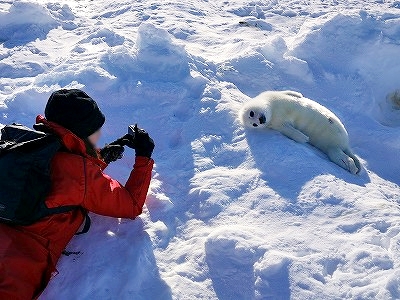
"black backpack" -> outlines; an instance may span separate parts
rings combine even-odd
[[[34,130],[19,124],[6,125],[1,129],[0,148],[0,221],[6,223],[13,225],[29,225],[34,223],[44,217],[54,214],[67,212],[78,208],[78,206],[64,206],[53,208],[48,208],[45,204],[45,200],[51,189],[50,166],[51,161],[54,156],[62,147],[61,141],[55,135]],[[87,215],[85,226],[83,233],[88,231],[90,224],[90,220]]]

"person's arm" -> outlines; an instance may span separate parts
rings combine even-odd
[[[154,161],[146,157],[137,156],[135,160],[135,164],[133,169],[130,174],[125,186],[102,172],[98,166],[87,160],[85,161],[86,189],[85,196],[82,205],[85,209],[98,214],[107,216],[125,218],[134,218],[142,213],[142,209],[145,201],[150,183]]]

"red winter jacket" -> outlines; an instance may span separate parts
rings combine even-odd
[[[78,205],[91,212],[112,217],[133,218],[141,214],[150,182],[154,160],[143,157],[136,157],[134,168],[124,186],[102,172],[106,165],[102,160],[87,156],[84,142],[68,130],[54,123],[47,121],[43,116],[38,116],[37,123],[43,123],[60,137],[68,152],[58,152],[52,160],[51,167],[52,189],[46,200],[47,207],[54,207],[68,205]],[[30,226],[13,227],[0,223],[0,299],[21,299],[25,300],[38,297],[48,283],[55,268],[57,262],[66,246],[78,230],[84,220],[84,215],[80,208],[66,213],[49,216]]]

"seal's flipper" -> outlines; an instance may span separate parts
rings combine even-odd
[[[348,171],[353,174],[356,174],[360,172],[360,168],[357,167],[356,160],[351,157],[344,152],[344,151],[339,148],[333,148],[335,149],[330,149],[327,154],[331,161],[332,161],[344,169]],[[357,161],[359,163],[358,158]]]
[[[344,153],[350,157],[354,162],[358,170],[356,173],[357,174],[359,174],[361,172],[362,168],[361,162],[359,160],[352,152],[351,150],[347,149],[343,151],[345,152]]]
[[[306,143],[309,141],[309,137],[297,129],[292,126],[291,124],[287,123],[285,123],[278,129],[279,131],[288,137],[300,143]]]

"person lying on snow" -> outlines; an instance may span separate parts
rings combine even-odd
[[[61,147],[51,159],[50,168],[51,189],[44,201],[48,208],[71,206],[75,208],[66,212],[49,215],[28,226],[16,226],[0,222],[0,299],[35,299],[41,294],[56,270],[55,267],[62,253],[69,242],[85,223],[87,211],[102,215],[121,218],[134,218],[142,213],[142,209],[148,192],[154,162],[151,158],[155,143],[144,130],[135,128],[135,135],[126,135],[98,151],[96,147],[105,118],[95,101],[81,90],[58,90],[50,96],[45,109],[45,117],[38,116],[34,127],[39,131],[55,134],[61,142]],[[125,186],[102,172],[108,163],[122,157],[123,145],[135,149],[135,164]]]

